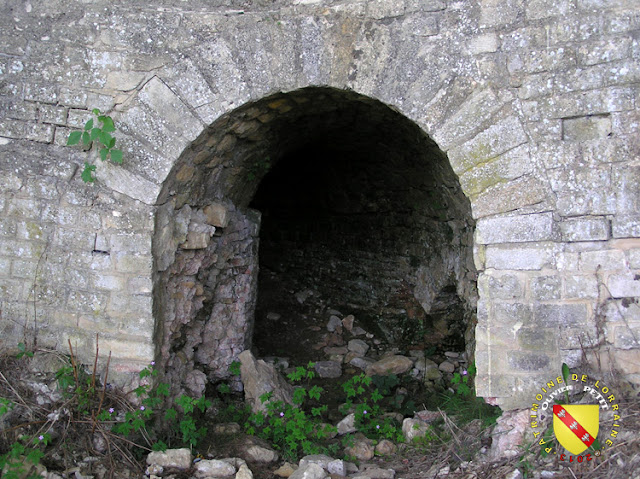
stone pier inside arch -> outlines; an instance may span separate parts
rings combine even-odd
[[[203,390],[206,380],[227,376],[227,367],[242,350],[260,343],[260,335],[273,326],[265,323],[268,305],[289,293],[283,285],[292,284],[327,299],[330,306],[352,314],[391,344],[406,346],[410,344],[471,351],[477,298],[472,253],[473,222],[469,205],[443,152],[413,123],[381,102],[347,91],[324,88],[306,88],[245,105],[214,123],[181,157],[164,187],[154,246],[158,273],[154,283],[159,345],[169,375],[182,379],[187,390]],[[277,276],[281,291],[268,287]]]

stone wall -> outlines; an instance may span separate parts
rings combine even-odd
[[[112,351],[115,373],[128,374],[156,356],[189,365],[196,357],[186,338],[191,330],[201,342],[207,333],[194,326],[214,310],[197,306],[199,293],[227,306],[241,334],[228,344],[233,354],[250,336],[251,294],[238,303],[226,302],[224,280],[212,282],[188,300],[166,297],[183,291],[162,278],[167,271],[190,265],[215,265],[220,275],[231,274],[232,289],[251,288],[257,216],[247,209],[265,172],[259,166],[266,156],[282,157],[306,137],[277,134],[307,94],[277,94],[312,87],[328,87],[387,105],[415,124],[444,152],[470,205],[475,222],[474,257],[478,275],[476,351],[478,393],[508,408],[526,405],[538,383],[556,375],[562,360],[578,367],[584,348],[640,384],[639,342],[640,250],[638,114],[640,16],[634,0],[411,1],[180,2],[165,0],[150,8],[146,2],[79,2],[60,0],[46,3],[12,1],[3,4],[0,19],[0,344],[6,350],[23,340],[66,351],[68,338],[88,360],[99,343],[101,357]],[[96,107],[113,115],[126,159],[122,168],[100,163],[95,186],[83,184],[78,170],[91,153],[63,146],[70,129],[81,127]],[[199,310],[181,331],[166,330],[168,303]],[[222,205],[229,212],[231,228],[209,229],[205,209]],[[181,216],[194,241],[208,237],[205,247],[193,251],[170,222]],[[185,387],[198,390],[202,374],[192,375]]]

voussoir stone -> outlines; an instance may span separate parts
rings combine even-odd
[[[405,356],[397,355],[392,355],[381,359],[368,367],[365,373],[369,376],[378,375],[401,374],[407,371],[413,367],[413,361]]]

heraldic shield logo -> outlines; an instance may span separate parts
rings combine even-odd
[[[596,438],[599,430],[599,405],[553,405],[553,427],[556,438],[565,449],[574,455],[580,454],[592,445]]]

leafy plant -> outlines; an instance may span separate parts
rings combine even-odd
[[[240,371],[240,367],[241,363],[238,361],[234,361],[230,364],[229,368],[229,372],[234,376],[238,376],[242,373]]]
[[[310,415],[301,407],[306,397],[319,400],[322,388],[314,387],[307,392],[303,387],[296,390],[304,392],[294,396],[295,405],[286,404],[281,401],[271,401],[271,392],[259,397],[266,408],[266,412],[252,414],[245,424],[245,429],[248,434],[255,434],[272,443],[275,448],[279,450],[286,459],[294,460],[301,454],[335,453],[335,449],[331,449],[322,444],[324,440],[337,431],[334,426],[321,424],[320,417],[328,409],[326,405],[311,409]]]
[[[111,134],[116,131],[113,119],[109,116],[101,114],[100,110],[96,108],[91,111],[97,117],[87,121],[82,131],[75,131],[71,132],[67,140],[67,146],[77,145],[81,140],[84,147],[89,147],[96,141],[100,146],[99,154],[102,161],[109,159],[116,164],[122,164],[123,154],[121,150],[115,148],[116,140]],[[95,165],[86,162],[81,177],[87,184],[95,181],[93,173],[96,169]]]
[[[28,351],[24,343],[20,342],[19,344],[18,342],[18,348],[19,352],[16,356],[17,359],[20,359],[25,356],[30,358],[34,356],[34,354],[32,351]]]
[[[342,385],[347,397],[342,409],[345,414],[353,409],[356,429],[372,439],[380,439],[384,438],[399,441],[403,438],[401,429],[391,417],[385,415],[380,403],[385,396],[391,396],[393,389],[399,382],[396,375],[370,377],[363,373],[353,377]],[[378,388],[373,386],[377,385],[382,386],[383,395]]]
[[[14,405],[13,402],[8,399],[0,397],[0,416],[2,416],[8,412],[9,410],[13,409]]]
[[[462,374],[457,372],[454,375],[451,381],[452,385],[456,385],[456,393],[465,397],[476,396],[472,385],[473,381],[472,379],[476,372],[475,362],[466,370],[463,370]]]

